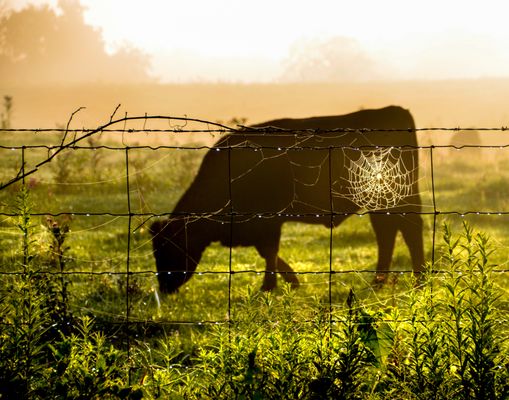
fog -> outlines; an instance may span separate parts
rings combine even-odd
[[[376,31],[375,16],[364,22],[365,35],[360,27],[344,18],[340,21],[358,38],[336,31],[311,37],[289,38],[310,8],[295,7],[295,17],[277,20],[277,15],[267,16],[267,21],[245,22],[245,14],[232,21],[239,6],[217,10],[219,16],[197,12],[188,18],[176,13],[169,15],[154,7],[134,9],[132,2],[119,3],[70,0],[47,2],[42,0],[36,3],[28,1],[4,2],[0,8],[0,96],[11,96],[13,105],[10,112],[13,126],[51,126],[64,122],[77,107],[87,107],[75,120],[76,125],[96,126],[105,121],[117,104],[122,103],[122,111],[141,115],[145,113],[183,115],[226,121],[234,117],[253,122],[284,116],[295,117],[345,113],[362,108],[370,108],[396,104],[411,109],[419,126],[508,126],[509,77],[484,77],[484,72],[504,67],[505,52],[498,51],[499,44],[475,30],[467,37],[460,30],[446,37],[435,31],[425,36],[422,20],[414,29],[409,21],[402,21],[400,26],[386,27],[388,32]],[[182,35],[167,35],[153,40],[150,32],[182,29]],[[108,22],[101,23],[100,10],[106,13],[108,7],[113,9]],[[112,32],[116,26],[119,32],[131,32],[132,37],[115,38]],[[389,50],[390,39],[401,29],[398,45]],[[245,42],[246,35],[256,28],[258,33]],[[136,9],[140,14],[137,21],[129,18]],[[310,24],[315,30],[320,25],[309,16]],[[201,50],[197,49],[200,37],[205,38]],[[274,12],[283,13],[285,8],[278,6]],[[436,23],[446,21],[442,15]],[[204,7],[211,13],[216,9]]]
[[[498,0],[486,0],[482,6],[468,0],[458,4],[436,0],[420,3],[394,0],[387,4],[371,0],[357,3],[326,0],[298,3],[282,0],[275,3],[267,0],[234,2],[228,0],[172,2],[152,0],[144,6],[133,0],[3,0],[0,4],[0,82],[42,83],[47,82],[110,82],[209,83],[350,82],[500,78],[509,77],[508,62],[509,31],[504,29],[506,10],[504,3]]]

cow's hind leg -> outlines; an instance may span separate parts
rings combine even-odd
[[[399,216],[391,216],[376,214],[371,214],[371,222],[376,236],[378,247],[378,260],[376,270],[375,284],[380,285],[386,282],[392,258],[399,222],[398,220]]]
[[[261,289],[263,291],[271,291],[276,288],[277,284],[277,278],[276,274],[278,262],[278,246],[256,246],[257,249],[260,255],[264,259],[266,263],[266,267],[263,282]]]
[[[300,286],[299,281],[293,269],[284,260],[279,257],[277,257],[277,269],[280,274],[285,281],[285,282],[290,283],[292,288],[296,288]]]
[[[261,290],[264,291],[273,291],[277,286],[277,277],[276,272],[278,272],[287,283],[290,283],[292,288],[297,288],[300,284],[298,279],[293,269],[282,259],[277,254],[277,250],[265,248],[257,249],[266,262],[266,268],[263,282]]]

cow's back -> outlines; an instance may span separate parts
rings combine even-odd
[[[250,129],[227,135],[220,139],[206,155],[194,182],[176,207],[176,211],[222,214],[226,215],[232,210],[239,215],[238,219],[253,220],[252,214],[309,213],[330,210],[331,181],[338,182],[346,180],[345,157],[358,158],[358,154],[347,148],[370,146],[410,146],[401,156],[405,169],[417,171],[417,152],[412,148],[417,145],[413,118],[408,111],[400,107],[391,106],[381,109],[360,111],[340,116],[328,116],[299,119],[280,119],[254,125],[253,128],[274,127],[282,130],[261,129],[257,132]],[[345,199],[336,201],[340,211],[351,212],[360,207]],[[328,165],[328,156],[332,152],[333,165]],[[358,131],[364,129],[381,129],[381,131]],[[411,178],[416,184],[417,176],[416,172]],[[336,132],[320,132],[320,130],[336,130]],[[329,180],[329,169],[333,174]]]
[[[384,146],[389,145],[401,146],[405,145],[416,146],[415,125],[412,115],[409,111],[398,106],[389,106],[379,109],[361,110],[353,113],[336,116],[324,116],[294,119],[290,118],[279,119],[253,125],[256,128],[269,127],[271,126],[288,130],[318,130],[317,138],[329,137],[333,138],[333,145],[354,145],[371,144]],[[320,134],[319,130],[336,130],[347,129],[358,130],[367,129],[376,131],[366,132],[358,131],[350,132],[340,135],[336,133]]]
[[[399,106],[389,106],[384,108],[378,109],[361,110],[348,114],[343,115],[323,116],[304,118],[290,118],[278,119],[252,125],[254,127],[274,126],[286,129],[299,130],[320,128],[323,129],[348,128],[353,128],[357,129],[364,128],[403,128],[405,129],[414,127],[413,119],[409,111]]]

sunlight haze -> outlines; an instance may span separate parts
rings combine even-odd
[[[508,75],[509,53],[509,33],[505,20],[509,7],[505,1],[489,0],[483,2],[430,0],[426,2],[396,0],[381,2],[372,0],[359,2],[326,0],[307,2],[258,0],[254,1],[217,0],[212,2],[200,0],[176,1],[152,0],[142,2],[131,0],[116,1],[82,0],[86,22],[100,30],[109,54],[126,45],[142,50],[150,57],[150,73],[162,82],[259,82],[324,81],[322,72],[290,71],[293,64],[309,61],[314,49],[323,49],[334,40],[342,39],[349,46],[327,60],[331,53],[319,53],[320,62],[346,64],[340,68],[325,74],[329,81],[351,81],[504,77]],[[57,1],[6,0],[8,6],[19,9],[28,4],[49,4],[58,9]]]

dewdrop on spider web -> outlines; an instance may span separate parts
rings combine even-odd
[[[379,149],[366,151],[360,151],[358,159],[348,158],[345,153],[345,161],[348,174],[348,193],[340,196],[346,197],[360,207],[370,211],[389,209],[397,206],[404,199],[412,194],[412,170],[408,170],[403,163],[401,159],[401,150],[390,148]]]

